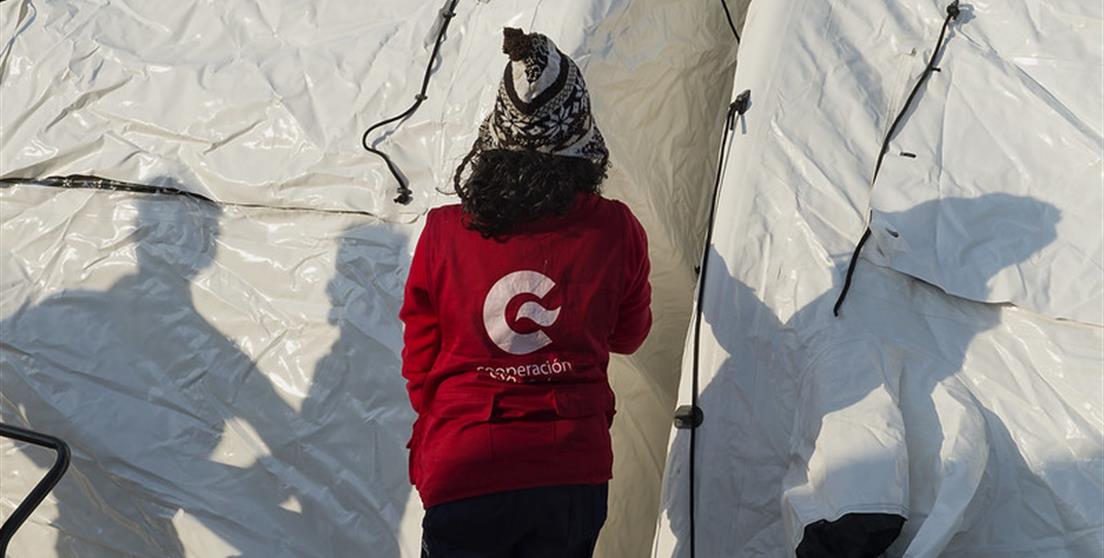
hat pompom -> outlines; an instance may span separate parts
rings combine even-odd
[[[522,60],[530,53],[531,45],[531,39],[520,29],[506,27],[503,31],[504,36],[503,47],[503,52],[509,56],[510,60],[515,61]]]

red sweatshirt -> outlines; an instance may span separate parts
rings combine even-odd
[[[415,252],[399,317],[405,324],[402,374],[406,379],[412,405],[418,416],[410,442],[410,475],[426,507],[458,499],[507,490],[556,485],[602,483],[611,479],[612,457],[609,430],[614,412],[614,396],[605,376],[610,352],[632,353],[642,344],[651,326],[649,271],[646,233],[626,205],[594,195],[579,195],[566,215],[543,218],[518,228],[505,242],[486,239],[462,226],[460,205],[431,210]]]

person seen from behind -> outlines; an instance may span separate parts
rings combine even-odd
[[[613,459],[609,430],[616,409],[606,373],[610,352],[631,354],[643,343],[651,327],[649,264],[646,233],[626,205],[599,195],[608,166],[608,152],[590,111],[590,101],[580,69],[544,35],[505,28],[504,51],[509,57],[493,111],[481,125],[476,142],[453,176],[461,203],[430,210],[415,251],[399,316],[405,325],[402,371],[417,418],[410,441],[410,476],[424,503],[422,556],[434,558],[590,558],[606,514]]]

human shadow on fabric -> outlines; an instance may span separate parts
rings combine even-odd
[[[295,471],[293,488],[302,508],[301,521],[311,540],[309,556],[370,556],[384,558],[401,556],[399,527],[411,490],[407,473],[405,445],[413,419],[400,369],[401,327],[397,319],[408,262],[405,237],[384,225],[351,227],[339,238],[335,273],[325,289],[331,305],[327,321],[339,329],[339,336],[327,355],[318,361],[291,437],[282,432],[261,432],[262,437],[272,437],[273,460]]]
[[[937,554],[957,534],[982,521],[998,487],[994,467],[1034,477],[1001,419],[977,400],[959,376],[967,363],[972,340],[1001,323],[1003,306],[958,299],[912,277],[865,262],[859,263],[852,291],[838,319],[831,313],[846,261],[834,267],[836,287],[793,313],[783,324],[762,300],[763,294],[735,279],[729,270],[740,268],[711,247],[702,324],[728,356],[698,395],[705,421],[697,430],[695,471],[696,551],[697,556],[777,555],[784,548],[804,557],[881,556],[897,536],[901,521],[892,518],[914,506],[894,553],[914,539]],[[1059,210],[1035,199],[993,193],[973,199],[946,199],[919,204],[900,216],[933,224],[942,210],[964,215],[983,207],[1011,218],[964,224],[1002,237],[1003,250],[977,259],[979,274],[988,279],[1004,268],[1024,261],[1054,240]],[[669,457],[663,509],[677,539],[672,557],[689,557],[688,468],[689,430],[677,430]],[[884,502],[862,502],[889,512],[810,518],[808,510],[825,510],[824,502],[847,502],[856,489],[864,494],[885,494]],[[787,540],[779,523],[779,508],[794,521],[798,541]],[[709,347],[703,347],[703,366],[708,366]]]
[[[65,242],[98,242],[103,255],[101,265],[136,264],[136,270],[119,278],[105,291],[69,289],[18,309],[0,325],[0,367],[4,385],[0,406],[4,421],[56,435],[72,445],[71,468],[53,492],[58,515],[51,525],[57,534],[57,557],[132,556],[184,557],[186,553],[181,531],[201,524],[219,543],[208,551],[229,547],[264,556],[281,555],[270,547],[292,548],[276,527],[251,521],[256,511],[293,517],[279,506],[287,496],[280,484],[267,470],[213,459],[220,444],[236,425],[285,421],[294,414],[244,352],[197,310],[192,289],[212,290],[198,275],[213,263],[219,234],[220,209],[213,204],[181,196],[145,195],[138,199],[119,197],[117,206],[104,209],[104,220],[133,219],[133,228],[118,227],[113,238],[63,238],[57,257],[65,260]],[[47,467],[53,457],[29,452],[39,466]],[[235,432],[248,441],[249,432]]]

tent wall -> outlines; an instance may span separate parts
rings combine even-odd
[[[581,65],[590,86],[597,119],[610,145],[613,167],[605,192],[630,204],[650,234],[656,323],[651,339],[634,358],[614,358],[609,374],[620,403],[613,431],[616,457],[608,524],[598,549],[601,556],[646,555],[659,498],[659,488],[714,159],[734,65],[735,45],[719,4],[684,0],[539,2],[460,0],[421,109],[377,144],[392,155],[415,191],[411,206],[392,204],[395,186],[383,162],[360,150],[360,133],[373,122],[400,112],[414,99],[433,43],[443,1],[248,2],[244,3],[11,0],[0,6],[0,178],[29,180],[0,190],[0,336],[0,420],[58,435],[75,447],[71,472],[13,543],[12,554],[42,556],[417,556],[421,508],[405,480],[405,441],[412,418],[398,375],[401,326],[395,317],[410,254],[426,209],[457,200],[449,194],[451,174],[493,98],[505,59],[499,50],[503,25],[545,32]],[[48,459],[27,446],[1,441],[0,508],[7,514],[44,470]],[[174,196],[44,188],[29,179],[80,173],[200,193],[218,202],[214,205]]]
[[[688,337],[679,402],[691,402],[692,355],[697,348],[703,423],[696,433],[694,471],[690,470],[689,430],[673,430],[654,556],[689,556],[692,531],[698,556],[793,556],[807,524],[852,513],[887,513],[908,518],[890,557],[1083,557],[1104,552],[1104,332],[1101,328],[1101,87],[1104,20],[1100,8],[1079,2],[971,2],[949,30],[934,71],[904,115],[874,187],[871,177],[884,139],[933,52],[945,15],[946,2],[836,3],[801,1],[753,3],[748,15],[733,90],[751,89],[752,107],[737,124],[728,148],[704,291],[700,348]],[[873,209],[872,236],[857,264],[853,285],[838,318],[832,314],[855,246]],[[690,520],[690,490],[695,496],[693,527]]]

